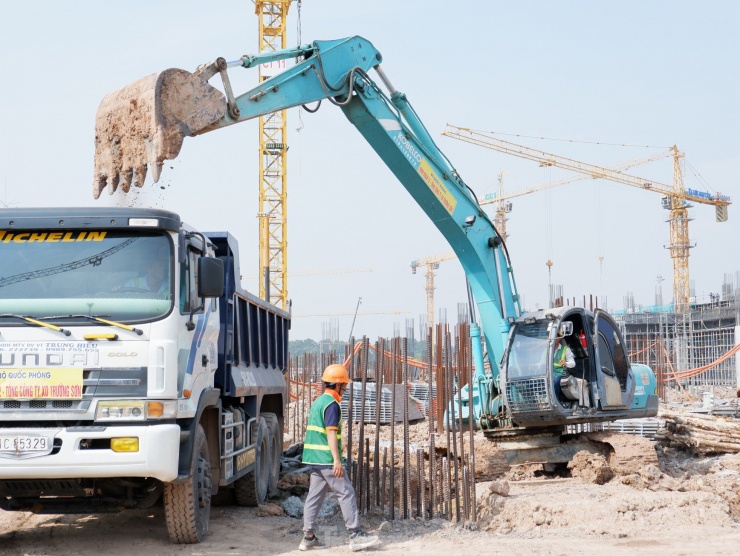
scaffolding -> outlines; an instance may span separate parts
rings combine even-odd
[[[709,294],[707,303],[692,303],[688,311],[681,313],[670,312],[671,306],[636,307],[630,295],[626,297],[631,303],[625,303],[625,311],[616,313],[615,317],[621,328],[632,362],[646,364],[654,370],[658,379],[660,398],[666,399],[668,387],[675,386],[691,395],[700,396],[704,390],[712,388],[738,388],[738,361],[736,357],[729,357],[704,371],[677,381],[670,379],[672,373],[680,373],[714,364],[737,345],[740,338],[740,287],[740,273],[726,275],[721,293]]]

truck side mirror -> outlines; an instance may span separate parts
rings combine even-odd
[[[198,258],[198,279],[197,288],[198,296],[202,298],[214,298],[222,296],[224,292],[224,265],[222,260],[216,258],[203,256]]]

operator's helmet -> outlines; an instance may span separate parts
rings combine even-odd
[[[344,365],[339,363],[327,366],[323,372],[321,380],[326,383],[334,384],[339,383],[350,383],[349,375]]]

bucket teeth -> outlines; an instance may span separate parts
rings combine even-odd
[[[133,176],[133,169],[129,168],[120,173],[122,179],[120,185],[123,192],[128,193],[130,189]]]
[[[140,166],[135,169],[135,175],[134,184],[138,187],[142,187],[145,181],[147,173],[147,165],[145,164]],[[154,182],[159,181],[155,179]]]
[[[119,184],[119,175],[115,174],[108,179],[108,191],[111,196],[117,189]]]
[[[132,184],[142,188],[146,178],[148,165],[154,182],[159,181],[164,160],[175,158],[179,153],[185,137],[199,132],[221,119],[226,114],[226,101],[223,94],[196,75],[180,69],[169,69],[138,80],[104,97],[97,112],[96,121],[93,197],[97,199],[107,184],[110,194],[116,191],[120,179],[121,190],[128,193]]]

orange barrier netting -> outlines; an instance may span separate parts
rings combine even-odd
[[[676,371],[671,363],[669,354],[667,349],[663,342],[659,340],[649,346],[639,351],[630,353],[630,357],[637,355],[654,347],[659,344],[664,353],[671,371],[664,374],[662,382],[667,382],[673,380],[681,380],[697,376],[709,370],[723,362],[737,353],[740,349],[740,344],[734,346],[712,363],[683,371]]]

